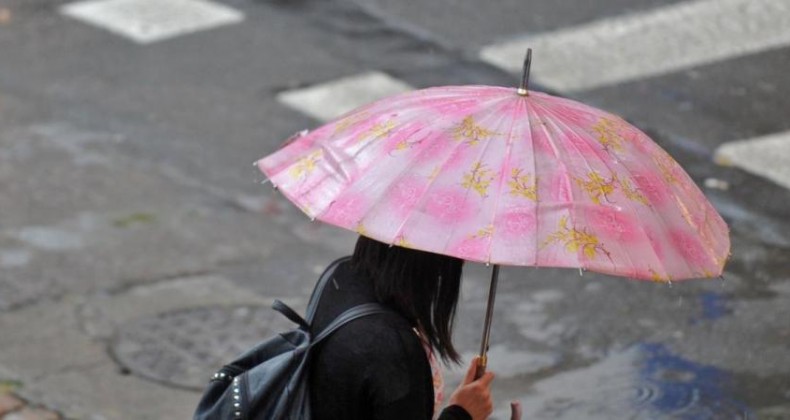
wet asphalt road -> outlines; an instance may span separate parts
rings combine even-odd
[[[398,1],[228,0],[223,3],[245,14],[243,22],[143,46],[58,14],[56,0],[1,0],[0,7],[13,13],[0,27],[0,163],[1,241],[0,318],[46,302],[68,302],[69,296],[88,296],[79,305],[80,329],[109,353],[120,372],[188,391],[183,401],[196,398],[200,374],[237,349],[203,338],[213,331],[195,324],[192,338],[174,342],[176,326],[189,323],[165,305],[143,317],[100,315],[104,297],[171,279],[216,275],[239,290],[266,297],[286,297],[301,306],[321,266],[350,251],[353,235],[312,224],[269,187],[262,186],[250,163],[275,149],[289,134],[321,123],[276,101],[277,93],[371,70],[383,71],[417,88],[451,83],[514,85],[517,77],[481,61],[477,53],[481,47],[525,33],[539,33],[682,2],[657,0],[585,2],[541,0],[527,6],[513,0],[486,6],[473,0],[444,0],[418,5]],[[518,398],[525,406],[525,418],[556,419],[682,418],[687,419],[790,419],[790,191],[766,179],[712,162],[720,143],[790,130],[790,47],[778,47],[668,73],[580,91],[554,92],[616,112],[647,132],[685,167],[700,186],[709,178],[727,181],[728,189],[703,188],[732,229],[732,255],[723,279],[656,284],[556,269],[506,268],[502,271],[490,351],[498,418],[506,418],[506,402]],[[490,268],[469,264],[466,269],[455,339],[467,357],[477,352]],[[216,356],[199,369],[162,373],[155,360],[165,342],[186,358],[206,346]],[[249,317],[234,324],[243,340],[254,341],[246,322],[268,319],[257,310],[269,300],[250,300]],[[67,406],[68,393],[53,399],[45,385],[27,395]],[[0,360],[15,376],[25,377],[25,360]],[[207,299],[201,313],[206,319],[220,302]],[[460,378],[458,368],[448,374],[450,384]],[[65,234],[42,226],[67,226]],[[109,213],[112,227],[101,225]]]

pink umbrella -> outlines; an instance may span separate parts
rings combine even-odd
[[[730,249],[727,225],[697,186],[672,157],[638,129],[617,116],[571,100],[526,89],[530,57],[528,53],[520,89],[486,86],[446,86],[413,91],[367,105],[311,132],[296,137],[278,151],[256,162],[259,168],[284,195],[310,217],[345,228],[383,242],[495,265],[481,355],[484,367],[498,265],[570,267],[620,276],[666,282],[692,278],[720,276]]]

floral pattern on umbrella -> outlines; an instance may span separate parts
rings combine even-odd
[[[384,242],[494,264],[533,266],[577,267],[615,275],[657,281],[720,276],[730,248],[727,226],[705,196],[675,160],[647,136],[621,118],[574,101],[532,91],[524,96],[509,88],[482,86],[451,86],[414,91],[367,105],[307,134],[299,136],[274,153],[260,160],[257,164],[282,193],[313,218],[343,227]]]

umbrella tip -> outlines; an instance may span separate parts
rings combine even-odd
[[[531,64],[532,54],[532,49],[528,47],[524,61],[522,74],[521,83],[516,93],[521,96],[528,96],[528,90],[529,76]]]

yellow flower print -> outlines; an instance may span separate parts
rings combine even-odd
[[[395,150],[400,151],[406,150],[410,148],[410,144],[405,140],[400,140],[396,145]]]
[[[625,196],[629,199],[640,203],[649,206],[649,203],[646,197],[634,187],[628,179],[619,179],[616,175],[614,178],[620,186]]]
[[[370,128],[364,132],[359,136],[357,141],[369,140],[373,140],[384,137],[391,133],[394,129],[396,125],[394,120],[388,120],[383,123],[376,123]]]
[[[599,251],[608,256],[611,255],[599,241],[597,236],[584,230],[580,230],[568,226],[568,220],[567,216],[563,216],[560,220],[558,226],[558,230],[548,236],[541,246],[541,249],[556,243],[563,243],[567,252],[576,253],[581,249],[585,256],[591,259],[596,257]]]
[[[511,178],[508,182],[508,186],[510,187],[510,196],[520,196],[534,201],[538,201],[537,194],[537,176],[534,182],[530,180],[533,177],[529,174],[521,175],[522,169],[518,168],[514,168],[511,172]]]
[[[413,248],[413,244],[407,240],[406,239],[402,233],[395,238],[395,245],[405,248]]]
[[[666,283],[670,283],[672,279],[671,276],[667,275],[662,275],[657,272],[651,268],[649,268],[649,272],[651,273],[651,281],[655,282]]]
[[[480,194],[481,197],[487,197],[487,190],[494,178],[493,171],[487,168],[486,165],[480,162],[476,162],[472,167],[471,171],[463,175],[463,179],[462,186],[467,189],[473,189]]]
[[[494,224],[490,224],[485,227],[480,229],[473,235],[470,236],[473,238],[480,239],[493,237],[494,231]]]
[[[598,120],[598,122],[591,127],[596,134],[597,139],[607,151],[613,150],[618,152],[623,150],[623,137],[619,134],[618,130],[621,124],[620,124],[614,120],[603,117]]]
[[[317,162],[322,158],[323,154],[323,150],[319,149],[302,158],[298,160],[296,164],[290,168],[289,173],[292,178],[299,178],[305,175],[308,175],[314,171]]]
[[[303,213],[308,216],[311,220],[315,220],[315,213],[311,208],[311,207],[306,204],[297,204],[297,205]]]
[[[432,181],[440,174],[441,170],[441,165],[437,165],[428,177],[428,179]]]
[[[680,181],[675,173],[674,168],[677,164],[673,158],[667,153],[663,151],[661,151],[653,156],[653,160],[658,167],[665,181],[671,184],[678,184]]]
[[[346,130],[352,126],[357,124],[361,122],[368,117],[368,112],[360,112],[346,117],[341,120],[335,125],[334,134],[340,133]]]
[[[408,141],[410,140],[404,139],[399,141],[398,141],[395,146],[394,151],[398,152],[408,150],[422,143],[425,140]]]
[[[714,260],[719,267],[723,267],[728,260],[730,259],[731,255],[731,253],[727,253],[729,254],[723,257],[716,256],[715,255]]]
[[[603,197],[608,201],[608,195],[615,191],[616,185],[616,177],[612,177],[611,179],[607,180],[595,171],[588,173],[588,179],[586,180],[579,178],[574,178],[577,184],[581,188],[587,192],[591,199],[596,204],[601,204],[600,198]]]
[[[464,141],[470,145],[477,145],[480,141],[499,134],[499,133],[489,130],[475,123],[473,116],[466,116],[459,125],[453,129],[453,138],[457,141]]]
[[[367,234],[368,233],[366,228],[362,222],[359,222],[356,227],[355,230],[359,235],[366,236]]]

